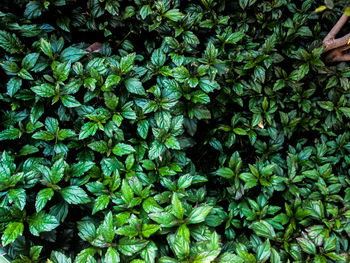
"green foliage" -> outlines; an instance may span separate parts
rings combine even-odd
[[[42,262],[54,263],[121,262],[143,263],[343,262],[349,262],[350,204],[350,125],[349,68],[347,64],[325,65],[322,59],[322,40],[344,10],[344,4],[336,1],[325,1],[327,8],[321,13],[314,12],[324,1],[281,0],[269,1],[246,0],[156,1],[68,0],[3,0],[0,9],[0,64],[1,68],[0,115],[0,225],[1,245],[13,263]],[[95,42],[102,42],[98,51],[87,47]]]

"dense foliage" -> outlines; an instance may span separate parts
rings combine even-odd
[[[266,262],[348,262],[350,231],[350,125],[350,70],[346,63],[327,65],[322,60],[322,40],[343,11],[343,6],[326,0],[327,8],[322,14],[314,11],[323,1],[309,0],[201,0],[191,1],[169,0],[2,0],[0,6],[0,104],[1,131],[0,190],[0,231],[2,244],[13,263],[42,262],[66,263],[105,262],[161,263],[190,262],[197,263]],[[96,42],[103,43],[100,51],[87,47]]]

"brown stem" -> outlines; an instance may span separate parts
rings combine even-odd
[[[338,39],[335,39],[336,36],[341,29],[350,17],[345,14],[343,14],[336,24],[334,26],[332,29],[324,39],[323,42],[324,47],[324,51],[322,52],[326,52],[330,50],[344,45],[347,44],[348,40],[349,40],[350,34],[348,34]]]

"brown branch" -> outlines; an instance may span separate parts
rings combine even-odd
[[[350,37],[350,34],[348,34],[338,39],[335,39],[336,36],[341,29],[350,17],[345,14],[344,13],[341,17],[324,39],[323,42],[324,47],[324,51],[322,52],[326,52],[332,49],[340,47],[346,44],[347,44],[348,41]]]
[[[326,61],[331,62],[349,61],[350,59],[350,55],[349,53],[345,53],[343,52],[349,49],[350,49],[350,45],[346,45],[339,47],[332,50],[328,53],[326,57],[325,56]]]
[[[100,51],[102,47],[102,43],[96,42],[94,43],[87,48],[86,47],[86,51],[90,53],[93,52],[98,52]]]

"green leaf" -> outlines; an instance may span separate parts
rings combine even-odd
[[[263,262],[267,261],[271,254],[271,246],[269,241],[268,240],[266,241],[260,245],[259,246],[257,250],[257,258],[259,262]]]
[[[319,101],[318,103],[320,107],[328,111],[332,111],[334,108],[334,104],[330,101]]]
[[[23,46],[20,41],[18,37],[14,34],[11,34],[5,31],[1,30],[0,31],[0,47],[4,48],[3,49],[11,54],[20,53],[21,50]]]
[[[207,94],[200,90],[198,90],[194,92],[193,91],[192,96],[193,96],[192,101],[195,103],[200,102],[198,103],[206,104],[210,102],[210,98]],[[196,86],[198,82],[196,80],[195,85],[191,85],[191,82],[190,85],[191,86],[195,87]]]
[[[0,64],[3,69],[4,69],[7,74],[12,75],[17,75],[13,73],[17,73],[21,70],[20,69],[15,62],[11,61],[2,61]]]
[[[124,201],[126,204],[130,204],[130,203],[134,197],[134,193],[130,187],[127,181],[127,180],[124,179],[122,183],[121,190],[122,197]]]
[[[104,209],[108,206],[110,199],[108,195],[104,194],[103,194],[99,196],[97,196],[99,197],[95,200],[93,209],[92,214],[96,214],[95,213]]]
[[[246,182],[244,187],[247,189],[251,188],[257,185],[258,181],[258,180],[253,174],[249,173],[241,173],[239,176],[239,178],[243,180],[245,182]]]
[[[70,167],[70,173],[72,177],[79,177],[81,176],[90,170],[95,164],[94,162],[90,161],[86,161],[84,162],[79,162],[76,164],[75,164]]]
[[[85,139],[86,138],[90,136],[92,136],[96,133],[98,129],[98,125],[97,124],[92,122],[87,122],[89,123],[86,123],[82,126],[81,131],[79,135],[79,140]]]
[[[244,38],[245,34],[246,33],[242,32],[238,31],[239,32],[235,32],[229,35],[228,39],[227,37],[225,43],[228,44],[235,44],[240,41],[240,40]]]
[[[139,233],[135,226],[129,225],[124,225],[126,226],[121,226],[121,227],[117,229],[116,233],[119,235],[129,236],[127,237],[132,238],[138,235]]]
[[[61,52],[60,56],[63,62],[64,61],[69,61],[72,63],[76,62],[77,61],[87,54],[88,54],[88,52],[82,49],[77,48],[73,47],[68,47]]]
[[[350,108],[348,107],[340,107],[339,110],[348,118],[350,118]]]
[[[328,239],[327,237],[323,246],[323,247],[327,253],[328,252],[329,252],[336,249],[336,237],[329,237]]]
[[[199,83],[200,88],[205,92],[208,93],[215,91],[214,90],[219,88],[218,84],[215,82],[205,78],[202,78]]]
[[[176,193],[174,191],[172,198],[172,203],[171,201],[172,207],[172,213],[179,219],[183,219],[184,211],[184,209]]]
[[[37,53],[33,53],[26,55],[23,59],[21,64],[22,68],[23,68],[27,70],[29,70],[33,68],[37,61],[39,57],[39,54]]]
[[[149,159],[153,160],[159,157],[165,150],[165,145],[157,141],[154,141],[152,144],[150,149],[148,153],[149,155]]]
[[[21,131],[19,129],[15,128],[10,128],[5,130],[4,130],[0,132],[0,141],[5,140],[13,140],[21,137]]]
[[[173,75],[176,80],[182,83],[187,79],[190,78],[190,75],[188,71],[184,66],[179,66],[181,67],[177,67],[173,69]]]
[[[149,242],[147,246],[141,251],[141,257],[146,261],[144,262],[151,263],[155,263],[157,258],[157,254],[158,248],[154,242],[152,241],[150,242]]]
[[[105,217],[102,225],[99,227],[98,232],[101,233],[106,243],[110,243],[113,241],[115,234],[115,228],[113,222],[113,217],[112,212],[109,212]]]
[[[53,260],[48,262],[49,263],[53,262],[54,263],[71,263],[71,258],[70,260],[67,256],[60,252],[56,251],[52,251],[50,259]]]
[[[177,21],[178,21],[184,17],[184,15],[178,10],[180,9],[170,9],[172,10],[168,10],[164,15],[164,17],[168,18],[169,19],[176,22]]]
[[[108,88],[114,85],[119,83],[121,79],[121,77],[117,75],[111,74],[110,76],[109,74],[105,82],[106,89],[107,88]]]
[[[149,127],[149,123],[148,120],[140,120],[137,125],[137,131],[140,136],[142,139],[146,139],[148,134]]]
[[[2,240],[2,246],[6,246],[16,240],[16,238],[20,235],[22,235],[24,228],[24,226],[22,222],[10,222],[12,223],[8,224],[1,238]]]
[[[153,13],[151,9],[150,5],[143,5],[139,12],[141,17],[143,20],[148,16]]]
[[[53,140],[55,139],[55,135],[51,133],[48,131],[39,131],[35,133],[34,133],[32,137],[33,138],[35,139],[48,141]]]
[[[35,86],[31,88],[32,91],[38,95],[42,97],[44,97],[48,98],[54,96],[56,93],[53,85],[46,83],[44,83],[39,86]]]
[[[297,241],[300,246],[302,249],[304,251],[309,254],[314,254],[315,256],[316,252],[316,247],[313,243],[313,242],[305,238],[297,238]]]
[[[68,77],[71,69],[71,61],[69,60],[63,63],[60,63],[54,68],[53,73],[54,73],[53,76],[56,80],[60,81],[64,81],[67,80]]]
[[[39,191],[36,197],[35,203],[35,207],[37,212],[41,211],[45,206],[48,201],[51,200],[52,196],[54,195],[54,191],[50,188],[46,188]]]
[[[115,145],[112,151],[115,155],[120,156],[126,155],[131,153],[135,152],[135,149],[130,145],[122,143],[119,143]]]
[[[32,76],[26,69],[22,68],[18,73],[17,75],[21,78],[27,80],[33,80],[33,77]]]
[[[161,49],[157,49],[155,50],[154,50],[151,56],[151,60],[152,64],[153,64],[158,67],[159,67],[163,66],[166,60],[166,56],[162,50]]]
[[[139,95],[146,95],[146,93],[143,87],[142,88],[142,83],[139,79],[135,78],[130,78],[125,81],[125,85],[128,91],[131,93]]]
[[[53,58],[52,48],[50,43],[44,39],[42,39],[44,38],[40,39],[40,47],[43,53],[49,57],[49,58]]]
[[[212,208],[211,206],[201,206],[193,209],[188,217],[188,224],[195,224],[203,222],[206,218],[207,216],[210,212]]]
[[[179,143],[175,137],[173,136],[171,136],[167,138],[165,142],[165,146],[170,149],[180,150],[181,148]]]
[[[111,247],[109,247],[104,257],[104,263],[116,263],[120,262],[120,259],[119,254],[117,250]]]
[[[59,140],[65,140],[67,138],[75,136],[75,135],[74,131],[73,131],[69,129],[62,129],[58,131],[57,138]]]
[[[258,222],[255,222],[250,226],[255,233],[260,236],[267,238],[272,238],[272,239],[276,237],[275,231],[274,230],[272,226],[267,222],[263,220],[262,220]]]
[[[57,132],[59,128],[59,124],[57,119],[51,117],[47,117],[45,121],[45,126],[48,131],[53,134],[57,133]]]
[[[247,133],[244,129],[240,128],[235,128],[234,127],[233,132],[239,135],[247,135]]]
[[[79,252],[76,258],[75,259],[74,263],[89,263],[96,262],[93,257],[95,253],[96,252],[94,248],[86,248]]]
[[[77,107],[81,105],[80,102],[77,101],[73,96],[69,95],[65,95],[61,97],[62,104],[66,107],[70,108]]]
[[[89,198],[84,190],[78,186],[69,186],[65,188],[64,187],[61,191],[61,194],[64,200],[69,204],[82,204],[90,202],[90,198]]]
[[[59,223],[55,217],[49,214],[47,214],[42,211],[38,212],[40,213],[36,213],[28,218],[29,229],[32,234],[38,237],[40,233],[46,231],[50,231],[58,227]]]
[[[122,57],[120,63],[119,67],[122,74],[124,74],[130,71],[132,68],[134,64],[135,56],[136,58],[136,53],[131,53],[133,54],[129,54],[126,56]]]
[[[184,237],[185,236],[179,235],[175,235],[173,242],[170,243],[174,243],[172,245],[173,249],[178,259],[179,258],[181,260],[185,259],[189,254],[190,252],[190,247],[189,240]]]
[[[20,188],[18,189],[10,189],[8,193],[8,196],[10,203],[14,203],[20,210],[23,210],[26,204],[26,193],[24,189]]]
[[[119,99],[114,93],[110,92],[104,92],[104,100],[107,107],[113,111],[115,111],[117,107],[119,100]]]
[[[88,147],[91,148],[93,150],[103,154],[103,153],[107,152],[108,148],[107,143],[104,141],[94,141],[90,143],[89,142]]]
[[[149,237],[160,229],[160,226],[155,224],[143,224],[142,227],[142,235],[147,238],[149,238]]]
[[[131,256],[135,254],[141,250],[147,245],[149,241],[146,240],[130,239],[126,237],[120,239],[117,245],[118,250],[124,255],[129,256]]]
[[[195,259],[194,259],[193,263],[210,263],[214,261],[220,253],[220,249],[216,249],[216,250],[207,251],[203,251],[196,255]]]
[[[22,80],[20,78],[16,77],[12,77],[7,83],[7,89],[8,93],[11,97],[17,93],[17,91],[19,91],[22,85]]]
[[[32,145],[24,145],[19,152],[19,155],[24,155],[22,156],[32,154],[38,152],[39,150],[38,148]]]
[[[221,168],[215,173],[218,175],[228,179],[232,178],[235,175],[233,171],[229,168],[223,167],[225,168]]]
[[[166,212],[157,212],[149,214],[149,216],[151,219],[159,224],[164,227],[171,227],[175,225],[176,225],[176,217],[171,214],[172,213]]]

